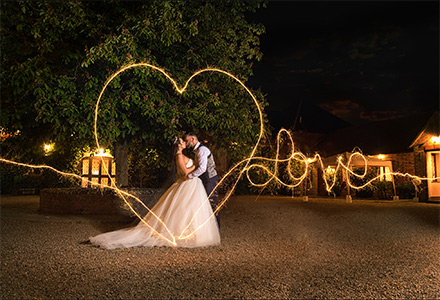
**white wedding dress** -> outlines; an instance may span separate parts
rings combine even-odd
[[[151,210],[158,218],[156,218],[150,211],[137,226],[101,234],[90,238],[90,242],[95,245],[106,249],[125,248],[141,246],[148,247],[160,246],[183,247],[189,248],[216,245],[220,243],[220,236],[217,222],[211,207],[204,187],[201,180],[197,178],[184,181],[182,178],[178,178],[174,184],[162,195],[157,203]],[[189,160],[186,166],[189,168],[193,165],[193,161]],[[150,229],[145,223],[151,227]]]

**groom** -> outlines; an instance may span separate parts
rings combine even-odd
[[[187,175],[186,179],[191,179],[197,177],[201,179],[206,191],[209,196],[213,190],[217,185],[219,180],[216,172],[214,159],[212,154],[210,150],[199,142],[197,136],[193,133],[187,133],[183,136],[188,148],[193,148],[195,153],[195,157],[196,169]],[[218,194],[216,189],[209,198],[210,203],[213,211],[217,208],[218,202]],[[217,211],[216,216],[218,225],[220,226],[220,221],[219,214]]]

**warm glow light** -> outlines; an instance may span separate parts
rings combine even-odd
[[[105,157],[112,157],[112,156],[109,152],[108,154],[104,148],[99,148],[93,152],[86,154],[86,156],[90,156]]]
[[[105,149],[104,148],[100,148],[96,151],[95,156],[110,156],[109,154],[105,153]]]
[[[173,246],[177,246],[176,239],[184,240],[191,237],[215,215],[225,204],[231,196],[244,173],[251,184],[257,187],[264,187],[273,180],[282,185],[291,188],[299,186],[306,178],[311,165],[317,163],[321,168],[326,189],[329,193],[336,184],[338,171],[344,171],[348,174],[363,179],[366,175],[368,166],[366,157],[361,152],[355,152],[351,154],[347,162],[343,162],[343,158],[339,157],[335,168],[330,167],[325,168],[321,157],[318,153],[313,157],[307,157],[302,153],[295,150],[293,139],[289,131],[281,129],[277,136],[277,149],[275,158],[257,157],[255,155],[263,135],[264,130],[262,110],[256,98],[241,80],[230,73],[217,68],[207,68],[194,73],[180,89],[174,79],[162,69],[147,63],[136,63],[122,68],[112,75],[106,82],[99,95],[95,108],[94,133],[96,144],[99,150],[97,155],[102,161],[104,173],[109,174],[103,156],[107,153],[100,147],[97,131],[97,122],[100,102],[106,88],[113,79],[126,70],[137,67],[147,67],[163,74],[173,85],[176,91],[181,94],[185,91],[191,80],[196,76],[205,72],[213,72],[222,73],[240,84],[253,100],[258,110],[260,121],[260,132],[257,141],[248,157],[235,165],[222,177],[212,193],[231,176],[238,174],[231,187],[210,217],[201,225],[190,232],[186,232],[196,216],[190,222],[178,236],[173,235],[164,222],[138,198],[117,188],[113,178],[110,178],[111,182],[110,186],[100,184],[81,178],[94,185],[115,190],[128,206],[131,211],[149,228],[153,231],[155,235],[167,241]],[[127,197],[131,198],[143,205],[154,218],[162,225],[166,232],[160,233],[143,220],[143,216],[139,215],[129,203]],[[406,174],[392,172],[380,174],[361,186],[354,186],[347,175],[347,185],[355,189],[362,189],[382,176],[390,175],[406,177],[419,180],[435,180],[440,178],[427,178]],[[49,166],[24,164],[0,158],[2,162],[33,168],[46,168],[65,176],[70,176],[81,179],[79,175],[59,171]],[[249,171],[254,169],[265,172],[268,176],[267,182],[259,183],[253,182],[250,177]],[[291,146],[290,154],[287,158],[281,159],[280,154],[281,135],[285,135]],[[355,173],[351,169],[351,162],[354,157],[360,157],[364,162],[364,173],[360,175]],[[284,182],[279,176],[279,163],[287,163],[288,176],[291,182]],[[292,172],[291,163],[301,163],[303,172],[297,178]],[[273,170],[263,164],[257,162],[270,162],[273,166]],[[436,141],[440,143],[440,137]],[[205,201],[209,201],[208,197]]]
[[[52,150],[53,152],[54,148],[54,144],[52,143],[46,143],[44,144],[43,145],[43,149],[45,153],[45,155],[49,155]]]
[[[330,166],[328,166],[325,171],[327,174],[333,174],[335,171],[335,169]]]
[[[434,144],[440,144],[440,136],[434,136],[431,138],[431,142]]]
[[[377,155],[378,159],[382,159],[380,160],[385,159],[385,155],[381,154],[379,154],[378,157]]]
[[[19,129],[18,131],[17,129],[14,133],[8,132],[2,127],[0,127],[0,141],[2,141],[2,142],[9,138],[16,136],[18,136],[20,133]]]

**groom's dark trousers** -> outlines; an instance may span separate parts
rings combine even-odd
[[[208,172],[203,173],[199,178],[201,179],[206,191],[208,195],[208,197],[217,185],[219,180],[217,175],[209,179]],[[218,205],[218,194],[217,189],[216,189],[209,198],[210,203],[213,211],[215,211]],[[220,226],[220,221],[219,212],[215,213],[217,221],[219,228]]]

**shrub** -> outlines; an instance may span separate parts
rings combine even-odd
[[[355,186],[360,186],[364,185],[371,180],[376,177],[378,172],[377,167],[368,167],[365,176],[362,178],[352,175],[350,175],[350,179],[351,183]],[[374,190],[375,188],[373,184],[370,184],[361,189],[357,190],[355,190],[355,196],[359,197],[360,198],[371,198],[374,194]],[[359,175],[363,175],[365,171],[365,168],[354,168],[353,171],[354,173]]]
[[[375,196],[380,199],[392,199],[390,198],[394,195],[393,186],[393,185],[391,181],[377,181],[373,183],[373,185],[375,188]]]
[[[398,182],[400,183],[396,183],[396,192],[398,196],[402,199],[411,199],[415,197],[415,189],[414,185],[410,182]]]

